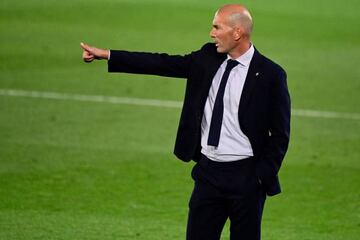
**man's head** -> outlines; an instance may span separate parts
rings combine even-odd
[[[226,53],[233,57],[237,57],[247,50],[250,45],[250,38],[253,26],[252,18],[248,10],[244,6],[237,4],[230,4],[222,7],[216,12],[214,17],[212,29],[209,35],[213,38],[217,48],[217,51],[221,53]]]

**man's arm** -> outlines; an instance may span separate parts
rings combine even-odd
[[[268,195],[274,195],[280,192],[280,187],[278,184],[277,175],[288,147],[290,134],[290,114],[291,116],[290,98],[287,86],[286,78],[286,74],[284,70],[280,69],[274,77],[274,81],[271,87],[270,96],[271,101],[269,125],[269,138],[260,158],[257,168],[257,174],[261,181],[267,191]]]
[[[83,43],[81,43],[81,47],[83,50],[83,60],[88,63],[93,61],[95,59],[108,59],[108,72],[118,72],[142,74],[146,74],[182,78],[186,78],[189,74],[191,61],[193,53],[185,56],[175,55],[169,55],[165,53],[160,54],[158,53],[133,52],[116,50],[109,50],[93,47]]]
[[[183,56],[177,55],[169,55],[165,53],[156,53],[136,52],[132,52],[115,50],[111,50],[111,56],[108,62],[108,72],[122,72],[140,74],[146,74],[163,76],[181,78],[188,78],[189,72],[191,61],[191,54]]]

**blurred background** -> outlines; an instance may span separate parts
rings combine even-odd
[[[185,239],[188,202],[193,186],[190,174],[193,163],[179,162],[172,154],[186,80],[151,76],[107,73],[106,60],[85,65],[81,58],[80,41],[102,48],[185,54],[197,49],[210,40],[209,33],[214,12],[228,1],[152,0],[87,0],[39,1],[2,0],[0,4],[0,239],[137,239],[141,240]],[[240,1],[249,8],[254,19],[253,43],[259,51],[284,67],[287,71],[293,109],[291,143],[280,173],[283,193],[267,200],[263,221],[263,240],[317,239],[352,240],[360,237],[360,67],[360,2],[353,0],[341,1],[307,0],[271,1]],[[149,99],[161,100],[159,106],[151,106]],[[228,239],[229,231],[225,227],[222,239]]]

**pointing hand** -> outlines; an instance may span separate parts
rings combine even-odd
[[[108,59],[109,55],[109,50],[101,49],[94,47],[88,45],[83,43],[80,43],[81,48],[83,49],[83,53],[82,56],[84,61],[89,63],[93,61],[95,59]]]

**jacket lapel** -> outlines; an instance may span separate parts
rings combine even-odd
[[[202,95],[202,99],[204,99],[204,105],[212,83],[212,81],[220,66],[223,63],[227,56],[226,54],[218,54],[217,53],[216,58],[210,60],[212,61],[208,63],[208,70],[205,75],[205,77],[203,83],[204,84],[202,88],[203,90]]]
[[[250,100],[252,91],[255,85],[256,85],[257,79],[261,74],[260,67],[262,59],[262,57],[260,53],[255,49],[255,51],[249,67],[242,92],[240,101],[239,106],[239,117],[243,116],[246,111],[245,111],[248,104]]]

